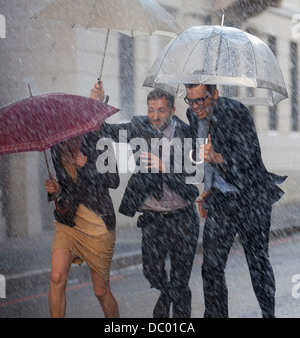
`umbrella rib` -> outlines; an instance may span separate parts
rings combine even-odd
[[[217,74],[219,63],[220,56],[221,52],[221,46],[223,38],[223,36],[221,33],[220,38],[217,52],[217,56],[215,69],[215,73]]]
[[[248,40],[248,44],[249,44],[252,51],[253,56],[255,55],[253,49],[253,47],[249,38],[247,36]],[[274,97],[273,90],[270,89],[269,91],[271,95],[272,102],[274,103]],[[255,77],[253,78],[257,79],[257,65],[255,62]],[[264,67],[267,69],[267,72],[270,80],[270,73],[268,67]],[[263,58],[262,57],[264,64],[266,64],[266,60]],[[254,59],[255,61],[255,58]]]
[[[254,50],[251,42],[248,36],[246,34],[248,41],[247,39],[249,46],[250,44],[250,48],[252,52],[254,63],[255,61],[255,76],[252,78],[257,79],[257,63],[256,65]]]
[[[228,55],[230,55],[229,50],[229,42],[227,39],[226,43],[228,51]],[[232,69],[231,64],[231,59],[230,57],[228,61],[229,63],[229,69]],[[232,71],[230,75],[232,76]]]
[[[183,74],[184,72],[188,62],[191,55],[195,49],[199,42],[198,41],[190,53],[184,65],[183,70]]]
[[[271,89],[269,91],[271,94],[272,102],[273,104],[275,99],[274,97],[273,90]],[[269,80],[271,83],[270,78],[271,80],[270,72],[268,68],[269,67],[265,67],[266,71],[267,69],[268,78],[269,76]],[[262,59],[265,65],[266,65],[267,62],[266,61],[262,56]],[[257,78],[257,69],[255,64],[256,77],[255,75],[256,80]],[[252,49],[252,45],[250,42],[251,47]],[[260,51],[259,53],[261,54]]]
[[[205,54],[204,62],[203,67],[203,72],[205,68],[206,59],[207,60],[208,58],[207,57],[209,48],[210,40],[211,42],[212,31],[211,31],[208,42]]]
[[[143,9],[143,7],[140,1],[139,2],[140,6],[142,14],[143,14],[144,19],[147,24],[149,32],[147,33],[151,36],[152,35],[152,31],[149,22],[148,18],[147,18]],[[132,29],[131,31],[132,33],[132,37],[134,37],[134,33]]]
[[[208,45],[206,49],[204,61],[203,68],[204,71],[205,60],[207,60],[207,56],[209,48],[210,39],[212,34],[212,32],[211,32],[209,37],[208,40],[208,42],[209,40]],[[192,53],[201,41],[200,38],[199,40],[194,47],[190,54],[191,55]],[[188,59],[183,69],[183,73],[184,72],[188,61]]]
[[[168,53],[175,41],[175,38],[170,44],[167,51],[166,52],[164,56],[165,59]],[[160,65],[157,73],[159,73],[162,67],[162,62]]]
[[[170,44],[167,51],[166,52],[164,57],[166,57],[170,49],[174,43],[175,42],[175,38]],[[180,84],[178,84],[177,87],[176,91],[176,95],[177,95],[179,90]],[[163,64],[161,63],[159,67],[158,72],[159,73],[161,69]]]
[[[91,20],[92,15],[95,9],[97,0],[95,0],[93,7],[91,12],[87,23],[87,27],[86,28],[90,27],[89,26],[89,24]]]

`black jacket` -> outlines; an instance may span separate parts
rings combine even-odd
[[[182,198],[190,204],[193,204],[199,193],[195,186],[186,183],[186,177],[193,175],[186,172],[183,164],[184,158],[184,138],[191,138],[191,130],[189,126],[177,117],[174,116],[176,123],[174,138],[178,138],[181,142],[182,146],[182,157],[180,162],[181,168],[175,167],[180,170],[174,170],[175,166],[178,165],[178,159],[174,159],[174,148],[171,146],[170,165],[170,169],[168,173],[155,173],[148,171],[148,173],[141,172],[133,173],[130,178],[120,205],[119,212],[128,216],[133,217],[142,205],[148,196],[156,192],[158,187],[161,183],[161,179],[174,191]],[[146,141],[148,147],[148,151],[151,152],[151,138],[158,138],[157,132],[153,128],[150,123],[147,116],[135,116],[130,123],[120,124],[116,125],[112,124],[106,124],[103,130],[106,135],[112,137],[114,141],[119,142],[119,130],[126,130],[127,134],[127,143],[136,138],[141,138]],[[139,166],[139,149],[133,149],[133,153],[137,155],[135,159]]]
[[[109,188],[116,189],[119,185],[119,175],[116,168],[116,173],[109,173],[101,174],[97,171],[96,162],[101,152],[96,151],[96,144],[101,137],[101,131],[86,134],[83,139],[81,148],[81,152],[88,158],[86,164],[81,168],[77,166],[77,183],[74,182],[60,163],[60,145],[57,145],[51,149],[52,158],[58,182],[61,188],[60,204],[61,208],[66,209],[66,199],[70,205],[70,209],[67,214],[63,214],[56,210],[54,211],[55,219],[59,222],[72,227],[74,224],[73,219],[79,205],[82,204],[102,217],[108,230],[114,229],[116,225],[116,219],[113,204],[109,192]]]
[[[261,158],[261,151],[257,134],[253,119],[250,112],[244,105],[237,101],[223,97],[219,97],[213,110],[210,115],[210,125],[209,130],[213,147],[216,153],[220,153],[225,161],[225,171],[222,165],[214,165],[221,177],[229,183],[234,185],[240,190],[243,195],[251,200],[260,197],[272,204],[278,200],[284,193],[276,184],[282,183],[287,177],[279,176],[268,172]],[[187,117],[193,132],[193,136],[197,138],[199,120],[195,113],[189,108],[187,111]]]

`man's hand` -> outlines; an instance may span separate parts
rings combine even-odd
[[[206,219],[207,217],[208,210],[206,209],[204,209],[203,205],[207,196],[209,195],[209,192],[207,192],[204,190],[200,197],[196,199],[195,203],[199,204],[198,205],[199,212],[201,217],[202,218]]]
[[[80,152],[79,152],[76,158],[76,163],[81,169],[84,166],[87,160],[87,157]]]
[[[96,100],[104,101],[105,97],[105,93],[103,87],[103,81],[101,81],[101,84],[97,83],[94,84],[94,88],[92,89],[91,90],[90,94],[90,98]]]
[[[149,168],[154,168],[158,170],[163,173],[166,171],[165,163],[156,156],[150,153],[143,152],[140,157],[141,157],[142,164],[143,163],[148,164],[144,167]]]
[[[224,164],[224,160],[221,154],[215,152],[211,142],[211,137],[209,133],[208,138],[208,143],[200,146],[200,150],[199,155],[200,159],[205,161],[206,163],[213,164]]]

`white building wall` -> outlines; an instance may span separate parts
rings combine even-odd
[[[105,30],[72,28],[66,23],[43,20],[30,20],[29,18],[48,5],[53,0],[16,0],[6,1],[0,0],[0,13],[5,16],[7,29],[6,39],[0,39],[0,106],[28,97],[29,93],[27,83],[30,82],[33,95],[59,91],[87,96],[99,74],[106,34]],[[0,168],[5,160],[10,163],[9,180],[9,189],[10,207],[9,216],[10,232],[17,236],[31,235],[43,231],[53,225],[52,206],[47,202],[44,187],[47,176],[43,154],[26,154],[6,155],[0,159]],[[278,104],[278,131],[269,131],[269,112],[267,107],[255,107],[254,112],[255,121],[258,131],[264,160],[268,169],[279,174],[289,174],[289,179],[282,187],[287,193],[280,203],[299,202],[298,188],[300,167],[299,132],[291,132],[290,123],[290,115],[291,109],[290,98]],[[277,58],[282,68],[289,93],[290,91],[290,40],[299,44],[300,40],[292,37],[292,16],[300,12],[300,1],[282,1],[282,8],[268,10],[256,17],[250,19],[244,26],[253,28],[258,32],[258,36],[265,40],[268,35],[275,35],[277,40]],[[160,51],[171,39],[157,36],[135,38],[134,43],[135,64],[134,69],[134,97],[133,114],[146,114],[146,97],[150,89],[141,87],[144,79],[153,62]],[[172,9],[176,18],[184,29],[194,25],[200,25],[208,22],[211,11],[217,12],[222,7],[231,4],[233,0],[210,1],[206,0],[158,0],[167,8]],[[121,108],[121,91],[119,77],[120,64],[119,57],[119,35],[115,32],[111,32],[102,77],[111,105]],[[122,184],[120,188],[112,193],[117,211],[128,175],[121,178]],[[0,213],[0,241],[5,238],[8,231],[3,209]],[[186,104],[180,99],[176,99],[177,115],[185,119]],[[117,215],[121,226],[133,225],[135,220]],[[108,121],[117,122],[122,120],[122,111]],[[212,24],[219,24],[214,16]]]
[[[290,44],[293,40],[298,46],[298,85],[300,78],[299,74],[300,64],[299,60],[300,54],[299,45],[300,41],[300,37],[296,39],[292,33],[293,22],[292,19],[295,14],[300,13],[299,1],[283,1],[281,8],[270,8],[258,16],[250,19],[246,26],[254,28],[265,42],[268,35],[272,35],[276,37],[277,43],[277,59],[282,70],[286,84],[289,98],[279,103],[277,107],[278,125],[277,130],[269,131],[268,120],[268,109],[261,107],[256,107],[255,121],[257,126],[264,161],[268,170],[284,175],[288,175],[288,178],[282,187],[286,194],[279,202],[279,204],[290,203],[300,203],[300,198],[298,188],[300,181],[300,130],[296,131],[291,131],[291,77]]]

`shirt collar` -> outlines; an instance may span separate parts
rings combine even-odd
[[[171,122],[163,131],[162,130],[163,135],[169,139],[169,140],[173,138],[175,130],[176,124],[176,122],[172,117]]]

